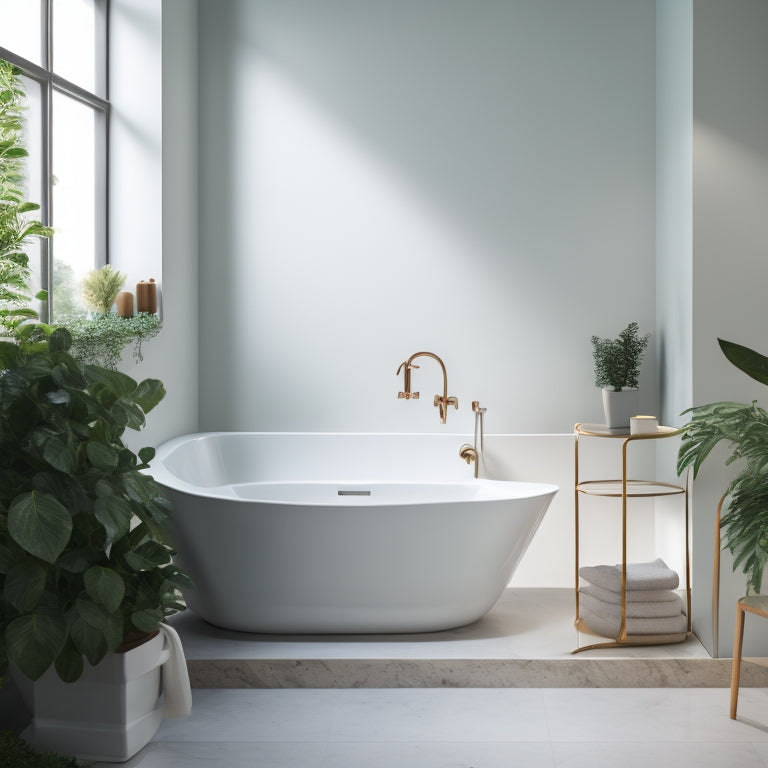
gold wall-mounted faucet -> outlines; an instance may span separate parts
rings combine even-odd
[[[460,458],[465,460],[468,465],[473,461],[475,462],[474,473],[474,477],[478,479],[479,473],[479,458],[477,450],[472,446],[468,444],[465,444],[460,447],[459,454]]]
[[[487,409],[485,407],[481,407],[478,401],[472,401],[472,410],[475,415],[474,445],[465,444],[460,447],[459,452],[459,456],[469,464],[474,461],[475,465],[474,470],[474,477],[478,479],[479,473],[479,467],[483,454],[483,440],[484,434],[483,421],[483,417]]]
[[[404,389],[398,393],[398,398],[405,399],[419,399],[419,392],[411,392],[411,370],[420,366],[412,364],[414,360],[420,357],[429,357],[435,359],[439,364],[441,368],[443,376],[443,395],[435,394],[433,404],[439,408],[439,414],[442,423],[446,423],[447,413],[448,406],[452,405],[458,410],[458,401],[456,397],[448,396],[447,391],[447,375],[445,366],[442,360],[436,355],[430,352],[418,352],[399,365],[395,375],[399,375],[402,369],[404,377]]]

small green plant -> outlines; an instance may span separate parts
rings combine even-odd
[[[91,270],[82,281],[82,297],[87,307],[98,314],[107,314],[110,310],[118,293],[125,281],[126,276],[113,268],[109,264],[100,268]]]
[[[637,388],[640,365],[642,361],[643,353],[648,343],[649,335],[640,336],[637,322],[632,322],[614,339],[602,339],[596,336],[590,337],[593,348],[595,384],[599,387],[609,387],[616,391],[620,391],[626,388]]]
[[[84,363],[99,365],[112,370],[116,369],[121,362],[123,349],[133,345],[133,356],[138,363],[143,360],[143,343],[157,335],[163,324],[155,314],[139,313],[130,318],[125,318],[114,313],[107,313],[91,319],[82,317],[73,320],[66,325],[72,336],[72,354]]]
[[[0,335],[12,336],[24,322],[38,315],[30,306],[31,296],[29,258],[25,250],[31,237],[50,237],[53,232],[39,221],[31,218],[28,214],[39,209],[39,205],[24,200],[25,161],[28,154],[22,143],[23,115],[25,96],[18,68],[0,58]],[[40,291],[34,297],[44,301],[47,297],[46,291]]]
[[[724,544],[734,556],[733,570],[740,567],[747,576],[747,590],[759,594],[765,564],[768,559],[768,414],[753,401],[750,405],[734,402],[719,402],[687,409],[683,414],[692,414],[691,421],[686,425],[678,457],[678,475],[691,466],[695,480],[703,463],[717,444],[723,441],[729,445],[732,451],[725,464],[742,463],[742,469],[726,488],[727,507],[721,518]],[[768,358],[742,345],[718,339],[722,351],[732,364],[751,377],[764,384],[768,384]]]
[[[76,758],[48,752],[39,752],[31,747],[30,744],[17,735],[10,731],[0,731],[0,755],[4,768],[86,768],[93,765],[92,762],[80,760]]]
[[[136,456],[121,440],[126,428],[142,429],[147,414],[165,396],[162,382],[150,378],[139,383],[123,373],[81,363],[70,354],[71,336],[65,328],[42,328],[43,342],[28,342],[39,332],[27,325],[19,342],[0,341],[0,676],[5,674],[10,660],[27,677],[36,681],[52,664],[63,681],[74,681],[81,675],[85,659],[93,665],[128,641],[154,633],[167,616],[184,608],[178,588],[192,586],[188,577],[173,564],[167,529],[172,507],[151,476],[145,473],[155,449],[142,447]]]

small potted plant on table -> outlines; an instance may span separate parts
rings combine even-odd
[[[640,336],[637,322],[632,322],[615,338],[602,339],[596,336],[590,337],[593,348],[595,382],[597,386],[602,388],[603,402],[607,427],[611,429],[618,428],[629,428],[630,418],[638,413],[638,380],[640,364],[649,338],[648,334]]]

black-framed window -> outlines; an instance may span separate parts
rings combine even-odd
[[[41,319],[62,323],[86,312],[79,298],[79,282],[89,270],[107,263],[109,94],[108,89],[108,44],[109,0],[0,0],[0,57],[22,69],[27,102],[24,138],[30,156],[27,167],[27,198],[41,204],[40,220],[54,228],[54,237],[31,246],[39,249],[39,259],[28,249],[36,283],[49,291],[49,303],[41,307]]]

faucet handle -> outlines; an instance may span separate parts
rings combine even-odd
[[[454,405],[455,409],[458,409],[459,405],[458,402],[458,398],[454,396],[449,396],[446,400],[446,407],[450,405]]]
[[[398,394],[398,399],[419,399],[420,393],[418,392],[409,392],[400,391]]]

